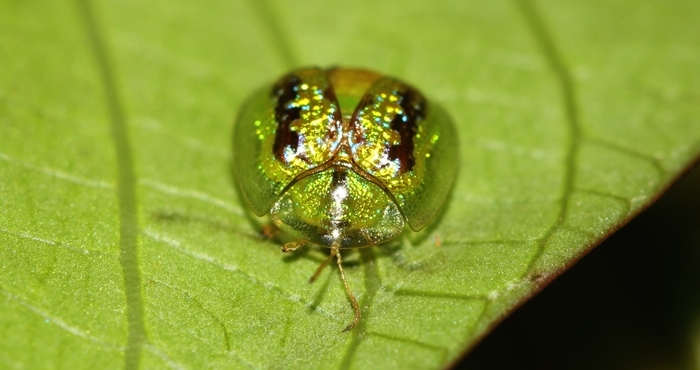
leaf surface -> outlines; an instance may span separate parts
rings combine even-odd
[[[656,198],[699,155],[700,137],[700,5],[692,1],[567,1],[442,2],[431,6],[408,2],[194,2],[125,0],[98,2],[0,2],[0,295],[0,363],[13,368],[206,368],[441,368],[452,362],[509,312]],[[388,244],[345,254],[347,277],[363,308],[362,323],[350,333],[340,333],[353,315],[335,270],[326,271],[314,285],[306,282],[327,251],[311,247],[286,257],[275,241],[261,239],[259,225],[248,217],[233,184],[230,159],[232,122],[246,95],[290,69],[306,65],[366,67],[407,80],[447,108],[459,128],[460,156],[458,179],[444,212],[428,229]]]

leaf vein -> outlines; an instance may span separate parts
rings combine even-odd
[[[15,158],[9,155],[0,152],[0,159],[8,163],[16,165],[32,171],[40,172],[52,177],[79,185],[95,188],[113,189],[113,185],[107,182],[98,180],[85,179],[62,171],[35,165]]]
[[[367,335],[386,339],[414,345],[435,351],[442,352],[443,356],[443,362],[447,355],[447,348],[440,346],[435,345],[418,340],[414,339],[400,337],[381,333],[377,332],[369,331],[368,330]]]
[[[151,344],[145,344],[144,348],[161,359],[171,368],[180,370],[182,369],[186,369],[187,367],[173,360],[168,354],[164,352],[159,348]]]
[[[652,156],[642,153],[636,151],[613,143],[608,142],[604,140],[595,138],[586,138],[585,141],[590,144],[609,149],[626,155],[635,158],[643,160],[649,162],[654,168],[657,173],[660,181],[667,172],[663,167],[659,160]]]
[[[76,0],[91,50],[96,61],[99,77],[102,82],[109,114],[112,137],[116,153],[117,167],[117,194],[119,206],[119,231],[120,263],[123,275],[125,292],[128,333],[125,354],[125,369],[138,369],[144,344],[148,341],[144,320],[144,312],[138,249],[139,227],[137,218],[136,179],[127,125],[119,95],[116,81],[111,65],[106,43],[101,33],[102,31],[92,7],[90,0]]]
[[[159,279],[149,279],[158,284],[160,284],[174,291],[180,292],[182,294],[189,300],[194,303],[197,307],[209,316],[220,328],[222,332],[223,342],[224,347],[227,352],[231,351],[230,337],[227,329],[223,321],[216,315],[210,310],[205,307],[195,296],[185,289],[179,288]]]
[[[551,69],[559,83],[563,98],[563,102],[569,134],[569,142],[565,152],[564,161],[564,170],[562,195],[560,199],[560,209],[555,221],[538,241],[536,251],[532,257],[524,274],[523,278],[530,274],[536,263],[544,253],[547,244],[556,231],[560,229],[565,222],[569,211],[569,204],[574,188],[579,150],[582,140],[582,134],[577,110],[575,89],[573,79],[567,67],[560,56],[552,36],[534,5],[530,0],[518,0],[516,2],[520,11],[528,24],[541,50]]]
[[[255,1],[248,1],[256,10],[260,19],[267,30],[271,39],[287,67],[291,68],[298,65],[296,56],[291,47],[292,43],[287,37],[290,32],[285,32],[281,26],[280,21],[270,7],[270,4],[265,0],[259,0]]]
[[[612,199],[618,202],[623,204],[626,209],[624,214],[628,214],[631,210],[632,206],[632,201],[624,197],[616,195],[603,192],[596,190],[584,188],[576,188],[575,190],[582,193],[593,195],[606,198]]]
[[[291,295],[287,293],[279,287],[271,283],[266,283],[240,269],[237,266],[217,261],[215,258],[205,254],[194,252],[184,248],[180,242],[167,236],[155,232],[147,229],[143,233],[154,240],[162,243],[182,254],[216,266],[226,271],[235,273],[243,277],[250,282],[278,295],[287,301],[302,305],[313,312],[317,312],[323,316],[338,321],[340,320],[323,309],[319,308],[315,304],[307,302],[296,295]]]
[[[442,292],[437,292],[407,289],[400,288],[393,291],[393,294],[397,296],[413,296],[423,298],[452,299],[450,300],[467,300],[469,301],[474,300],[487,302],[491,299],[485,295],[477,294],[454,294]],[[387,290],[391,290],[388,287]]]
[[[55,241],[38,237],[25,233],[21,232],[17,232],[1,227],[0,228],[0,232],[20,238],[35,241],[44,244],[57,247],[62,248],[73,251],[82,255],[102,255],[107,253],[99,251],[92,251],[82,248],[76,247],[66,243],[60,242]]]
[[[242,210],[231,203],[196,190],[182,189],[170,185],[147,179],[143,179],[138,182],[142,185],[161,192],[167,194],[179,197],[195,199],[221,208],[239,216],[245,216]]]
[[[52,323],[58,327],[76,336],[99,345],[105,348],[118,351],[124,351],[125,348],[92,335],[87,331],[69,324],[61,318],[51,315],[46,311],[29,303],[24,299],[8,291],[4,287],[0,289],[7,298],[8,300],[12,300],[18,303],[29,311],[39,316],[44,319],[46,323]]]

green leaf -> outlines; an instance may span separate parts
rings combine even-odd
[[[116,1],[98,2],[0,1],[0,298],[0,365],[11,368],[273,368],[440,368],[454,361],[498,321],[652,201],[700,154],[700,4],[693,1],[545,1],[447,2],[431,6],[409,2],[213,1],[204,3]],[[275,241],[262,239],[236,194],[230,169],[231,125],[241,101],[256,88],[294,67],[306,65],[367,67],[407,80],[447,108],[458,124],[461,158],[457,182],[444,213],[426,230],[385,245],[344,254],[349,282],[363,306],[363,321],[351,333],[340,332],[353,316],[336,270],[326,271],[314,285],[306,281],[328,251],[310,247],[285,257]]]
[[[667,190],[660,199],[605,241],[572,268],[554,281],[542,292],[527,302],[494,330],[460,362],[460,369],[515,369],[523,367],[524,358],[528,368],[541,370],[570,368],[611,370],[652,368],[677,369],[695,369],[699,365],[698,329],[700,314],[700,291],[696,288],[700,277],[700,260],[697,256],[700,237],[700,166],[696,166]]]

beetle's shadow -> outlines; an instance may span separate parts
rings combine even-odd
[[[323,301],[323,297],[325,296],[330,284],[332,278],[331,274],[326,274],[324,281],[320,288],[316,293],[312,302],[309,304],[308,309],[311,312],[315,312],[320,305]]]
[[[259,239],[258,235],[243,231],[235,226],[235,224],[221,219],[180,209],[170,208],[162,208],[151,212],[150,217],[153,222],[160,224],[183,225],[189,225],[203,227],[216,232],[221,232],[227,234],[241,236],[250,239]]]

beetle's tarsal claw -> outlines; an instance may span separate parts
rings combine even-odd
[[[291,242],[284,244],[281,248],[282,252],[286,252],[285,253],[289,252],[294,251],[305,244],[306,243],[302,241],[299,241],[295,242]]]

